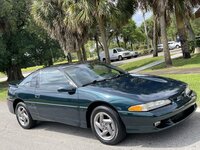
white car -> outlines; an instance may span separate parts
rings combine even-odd
[[[137,51],[129,50],[130,54],[131,52],[132,57],[138,57],[139,53]]]
[[[176,48],[180,48],[181,47],[181,43],[180,42],[170,41],[169,40],[168,45],[170,50],[172,50]],[[163,44],[158,44],[158,50],[159,52],[163,51]]]
[[[122,48],[113,48],[115,49],[110,49],[109,52],[110,56],[110,60],[123,60],[125,58],[132,58],[132,53],[129,51],[125,50]],[[105,56],[105,52],[104,51],[100,53],[100,59],[101,61],[105,61],[106,60]]]
[[[176,48],[180,48],[181,47],[181,43],[180,42],[170,41],[168,42],[169,48],[170,50],[171,48],[171,50]]]

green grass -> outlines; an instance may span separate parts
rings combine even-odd
[[[27,73],[32,72],[41,68],[43,68],[43,66],[35,66],[33,67],[23,68],[22,71],[23,73]]]
[[[179,68],[181,69],[184,68],[182,69],[191,68],[195,68],[200,67],[200,54],[195,54],[197,55],[193,55],[191,59],[185,59],[181,58],[175,59],[173,61],[173,66],[177,68],[173,68],[171,69],[175,69]],[[166,67],[164,63],[163,63],[159,65],[151,68],[151,70],[164,69]]]
[[[5,82],[0,82],[0,101],[5,101],[7,96],[7,92],[8,84]]]
[[[193,90],[197,93],[198,97],[197,103],[200,105],[200,96],[199,98],[200,94],[200,74],[178,74],[180,75],[175,74],[171,74],[169,75],[162,75],[162,76],[171,78],[182,81],[186,83],[188,83],[188,84],[192,90]]]
[[[0,78],[6,77],[6,75],[0,72]]]
[[[162,57],[157,57],[155,58],[148,58],[141,60],[136,61],[125,64],[124,64],[120,66],[119,67],[127,71],[130,71],[135,69],[146,65],[162,59],[164,58]]]

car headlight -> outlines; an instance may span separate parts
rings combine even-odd
[[[169,100],[160,100],[152,102],[151,102],[144,104],[137,105],[129,107],[128,110],[128,111],[133,112],[144,112],[159,108],[167,105],[171,104],[171,101]]]
[[[188,97],[190,95],[192,91],[188,85],[187,88],[185,89],[185,93]]]

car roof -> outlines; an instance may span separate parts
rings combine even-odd
[[[39,69],[37,71],[41,70],[56,69],[62,69],[70,67],[75,67],[75,66],[79,67],[85,65],[92,64],[90,63],[99,64],[103,64],[101,62],[97,61],[88,61],[84,63],[75,62],[77,63],[66,63],[55,65],[50,66]]]

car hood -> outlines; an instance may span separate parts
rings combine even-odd
[[[167,99],[172,96],[183,91],[186,87],[187,86],[185,83],[178,81],[166,78],[159,77],[155,76],[143,75],[127,74],[117,78],[106,81],[96,83],[89,86],[87,87],[94,91],[102,93],[109,96],[112,95],[120,97],[129,98],[136,100],[142,101],[146,102],[156,100]]]

